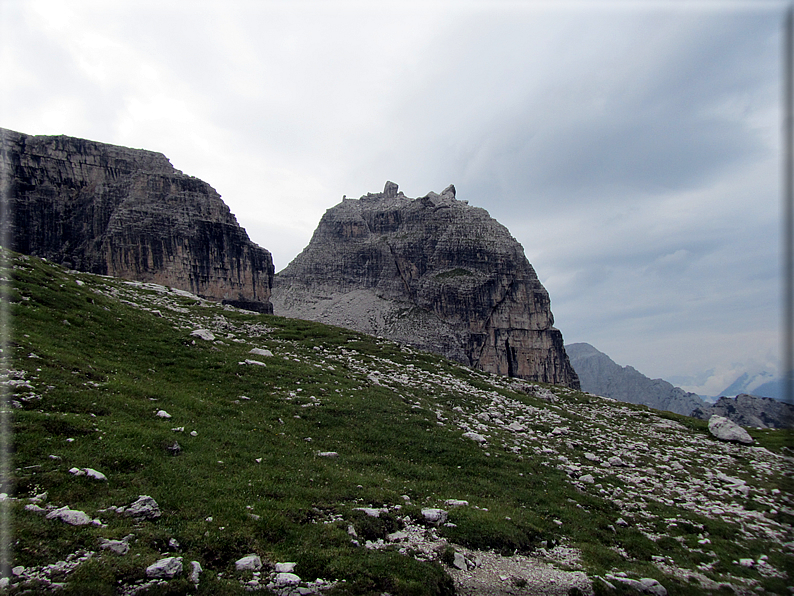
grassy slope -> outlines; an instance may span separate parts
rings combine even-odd
[[[336,590],[341,593],[444,594],[452,590],[449,578],[438,562],[417,560],[390,550],[373,551],[352,545],[346,529],[350,523],[373,538],[400,527],[394,516],[376,523],[353,512],[354,507],[401,504],[405,513],[418,521],[421,507],[441,505],[446,498],[466,499],[479,506],[452,510],[450,519],[457,525],[439,530],[453,543],[511,553],[568,540],[583,551],[586,568],[595,575],[620,568],[663,581],[672,595],[699,593],[693,586],[663,575],[649,560],[660,553],[691,564],[692,554],[681,546],[683,539],[654,542],[633,528],[611,527],[621,511],[611,501],[576,489],[562,472],[543,459],[481,448],[451,425],[439,425],[434,410],[469,404],[480,397],[449,386],[407,383],[402,392],[376,384],[362,369],[391,362],[431,373],[441,371],[467,383],[544,409],[544,402],[491,383],[491,378],[439,358],[346,330],[307,322],[243,313],[181,296],[177,310],[169,309],[159,292],[133,287],[121,281],[68,272],[36,259],[15,259],[10,293],[12,369],[24,372],[33,389],[17,388],[21,408],[13,409],[13,490],[2,488],[21,499],[47,491],[49,503],[80,509],[102,519],[108,527],[70,527],[23,511],[24,501],[14,503],[14,564],[32,566],[56,561],[79,549],[97,550],[98,537],[119,539],[134,533],[130,555],[99,555],[70,575],[66,591],[108,593],[144,577],[143,569],[169,551],[168,541],[175,538],[186,561],[199,560],[204,568],[199,594],[243,594],[233,561],[254,551],[270,561],[296,561],[302,578],[346,579]],[[660,517],[677,515],[710,528],[717,553],[726,560],[742,556],[747,548],[730,525],[665,506],[650,504]],[[139,523],[101,510],[130,503],[143,493],[155,497],[164,513],[158,521]],[[228,330],[218,343],[190,337],[198,322]],[[105,484],[67,473],[72,466],[96,468],[109,477]],[[161,309],[164,317],[123,301],[133,290]],[[186,579],[176,579],[160,591],[175,593],[194,590]],[[557,392],[573,405],[595,399],[576,392]],[[745,572],[774,592],[786,583]],[[666,414],[704,434],[705,423]],[[272,349],[273,359],[249,355],[251,347]],[[756,433],[774,449],[781,433]],[[267,367],[238,364],[247,358],[266,361]],[[183,450],[175,457],[167,449],[176,439]],[[317,451],[338,451],[338,459],[318,457]],[[154,416],[159,408],[169,412],[170,420]],[[778,566],[791,564],[774,554]]]

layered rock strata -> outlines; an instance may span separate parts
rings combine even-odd
[[[276,314],[334,324],[385,337],[450,357],[464,364],[495,373],[579,388],[578,379],[566,356],[561,333],[554,328],[549,297],[517,241],[484,210],[456,199],[454,187],[416,199],[407,198],[394,183],[388,181],[383,192],[366,195],[357,200],[346,199],[325,213],[308,246],[275,278],[272,299]]]
[[[39,256],[78,270],[161,284],[185,290],[204,297],[263,312],[273,312],[269,301],[274,269],[271,254],[251,241],[213,187],[174,168],[165,155],[64,136],[31,136],[0,128],[0,182],[5,211],[3,229],[8,247],[19,252]]]

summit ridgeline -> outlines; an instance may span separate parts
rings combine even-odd
[[[31,136],[0,128],[0,188],[8,215],[2,223],[11,249],[26,254],[38,256],[77,270],[160,284],[185,290],[200,296],[263,312],[273,312],[269,300],[274,270],[271,253],[253,243],[219,195],[209,184],[176,170],[162,153],[133,149],[64,136]]]
[[[337,325],[388,338],[443,355],[481,370],[525,379],[579,388],[579,380],[567,357],[560,331],[554,328],[549,296],[515,238],[483,209],[469,206],[466,201],[457,200],[454,186],[414,199],[406,197],[393,182],[387,182],[382,193],[370,193],[357,200],[345,199],[324,214],[308,246],[286,268],[275,276],[272,297],[275,314]]]

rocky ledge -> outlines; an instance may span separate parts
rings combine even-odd
[[[388,338],[440,354],[484,371],[578,388],[580,383],[565,353],[561,332],[554,328],[549,296],[515,238],[484,210],[457,200],[454,186],[414,199],[406,197],[393,182],[387,182],[383,192],[367,194],[358,200],[346,199],[326,212],[306,249],[275,277],[272,299],[276,314],[337,325]]]
[[[273,312],[269,300],[274,270],[271,254],[251,241],[213,187],[174,168],[165,155],[64,136],[31,136],[0,128],[0,191],[6,211],[2,223],[11,250],[42,257],[73,269],[172,286],[203,297],[262,312]]]

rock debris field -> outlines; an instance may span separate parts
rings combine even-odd
[[[362,502],[358,515],[398,520],[397,530],[373,541],[359,535],[347,515],[327,513],[316,522],[346,527],[351,543],[372,551],[391,550],[420,560],[441,562],[459,594],[546,594],[593,593],[595,583],[608,590],[627,585],[638,593],[667,594],[672,583],[714,590],[726,587],[738,594],[763,594],[762,578],[780,578],[789,584],[794,542],[789,521],[793,515],[791,495],[780,488],[782,479],[791,477],[791,451],[774,452],[758,445],[719,440],[701,427],[689,426],[681,417],[559,387],[548,387],[521,380],[466,370],[456,365],[434,371],[400,359],[360,353],[353,348],[314,346],[273,338],[266,318],[233,319],[228,313],[241,311],[206,301],[185,291],[139,282],[123,282],[68,272],[62,278],[77,288],[88,284],[92,292],[164,319],[184,335],[186,346],[245,346],[248,357],[237,360],[240,376],[281,359],[327,371],[342,371],[360,381],[359,390],[372,386],[393,392],[411,412],[424,414],[429,423],[475,445],[485,457],[539,462],[545,469],[561,473],[575,491],[614,504],[611,532],[631,527],[657,545],[673,540],[689,557],[690,566],[665,555],[662,548],[650,558],[661,582],[614,566],[609,572],[589,573],[578,548],[566,536],[566,521],[553,520],[561,539],[513,556],[451,544],[443,535],[455,510],[482,508],[482,504],[453,495],[432,495],[416,504],[405,494],[403,504],[377,505]],[[2,495],[1,500],[20,504],[20,515],[42,515],[49,523],[104,528],[114,516],[127,516],[136,522],[135,531],[120,540],[105,536],[92,548],[78,549],[61,561],[13,567],[11,576],[0,579],[0,589],[12,590],[34,585],[58,589],[87,561],[104,557],[127,557],[140,529],[161,515],[157,502],[149,495],[101,510],[82,511],[68,503],[50,503],[46,495]],[[340,585],[338,577],[302,579],[300,565],[267,560],[266,553],[252,553],[236,562],[237,581],[247,591],[270,590],[282,596],[322,593]],[[177,541],[161,549],[163,557],[145,568],[145,578],[119,587],[120,594],[139,594],[179,576],[199,587],[208,565],[184,556]],[[3,372],[0,381],[10,392],[12,410],[35,408],[49,390],[40,384],[33,367],[13,367]],[[300,387],[272,387],[268,393],[290,407],[296,419],[312,408],[326,408],[341,390],[330,384],[325,391],[305,391]],[[725,523],[749,549],[726,566],[712,545],[715,539],[696,518]],[[152,404],[151,418],[172,424],[174,456],[204,432],[201,424],[184,421],[159,404]],[[74,466],[55,451],[46,457],[75,477],[103,484],[115,480],[108,470]],[[305,437],[316,457],[341,462],[347,457],[344,448]],[[257,396],[238,396],[233,405],[242,408],[255,404]],[[422,520],[403,513],[410,506],[422,507]],[[623,561],[632,558],[618,546],[609,547]],[[402,346],[399,353],[409,357],[416,351]],[[528,479],[519,471],[513,481],[520,484]],[[572,502],[586,519],[587,508]],[[47,357],[29,353],[28,362]],[[764,551],[752,549],[752,545],[766,545]]]

